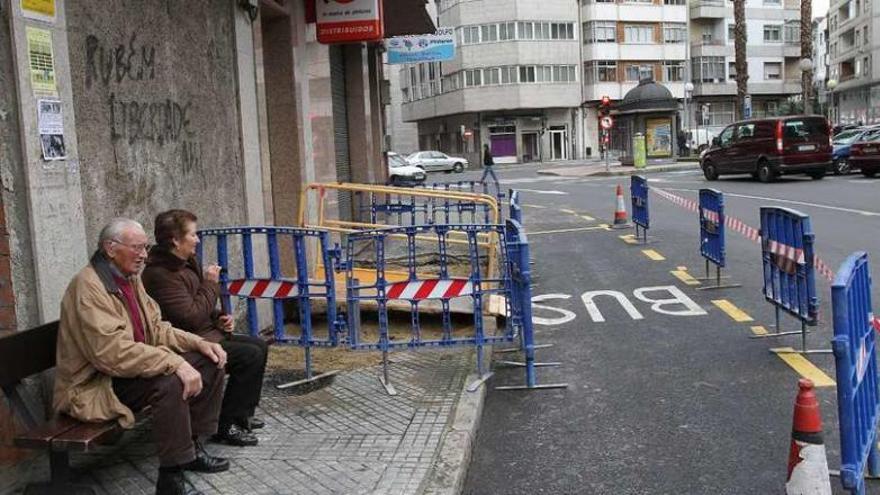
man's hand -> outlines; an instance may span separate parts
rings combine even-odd
[[[221,269],[220,265],[210,265],[204,269],[204,277],[208,280],[214,282],[219,282],[219,277]]]
[[[175,373],[181,381],[183,385],[183,400],[186,400],[197,395],[201,392],[203,385],[200,373],[188,362],[184,361],[177,369]]]
[[[219,320],[220,326],[223,331],[229,333],[233,332],[234,321],[232,315],[228,315],[224,314],[225,315],[220,315]]]
[[[201,341],[198,347],[198,351],[209,358],[213,362],[217,365],[218,368],[224,368],[227,360],[227,354],[219,344],[206,341]]]

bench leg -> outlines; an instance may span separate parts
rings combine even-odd
[[[93,487],[85,484],[71,483],[72,473],[68,452],[60,452],[50,451],[50,464],[51,480],[48,482],[38,483],[34,483],[27,485],[24,491],[24,495],[95,495],[96,493]]]

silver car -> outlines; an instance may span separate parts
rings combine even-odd
[[[407,157],[407,161],[411,164],[420,167],[429,172],[437,171],[454,172],[459,173],[469,166],[466,159],[459,157],[452,157],[441,152],[435,151],[420,151],[412,154]]]

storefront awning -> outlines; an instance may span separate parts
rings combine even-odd
[[[427,0],[383,0],[383,11],[385,32],[384,37],[389,38],[395,36],[427,34],[434,34],[437,28],[426,10]]]

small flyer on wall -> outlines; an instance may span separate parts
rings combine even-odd
[[[54,22],[56,9],[55,0],[21,0],[20,4],[23,15],[28,18],[49,22]]]
[[[38,100],[38,130],[40,137],[43,159],[47,161],[56,160],[61,160],[67,158],[66,148],[64,140],[63,123],[62,104],[60,100],[44,99]]]
[[[36,28],[28,26],[26,32],[32,89],[34,93],[41,94],[47,94],[53,96],[57,95],[57,88],[55,79],[54,64],[54,60],[51,31],[44,29]]]

